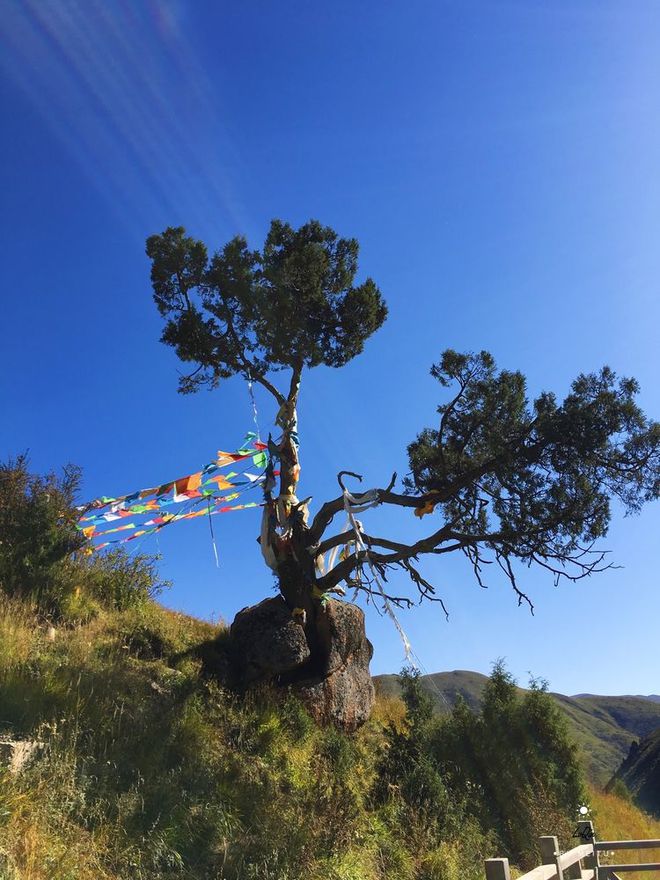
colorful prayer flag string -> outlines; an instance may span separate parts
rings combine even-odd
[[[93,549],[134,540],[139,537],[155,533],[171,523],[204,515],[212,516],[221,513],[261,506],[256,501],[232,506],[226,503],[235,500],[243,493],[263,483],[268,459],[266,444],[261,443],[253,431],[246,436],[243,446],[236,452],[219,451],[216,458],[197,472],[157,486],[114,497],[103,496],[77,509],[81,514],[77,527],[90,541],[123,531],[136,531],[127,537],[114,538],[95,545]],[[258,473],[248,471],[219,474],[220,469],[250,458],[254,468],[259,469]],[[176,513],[166,508],[181,504],[187,504],[181,512]],[[192,509],[203,502],[206,506],[199,510]],[[148,520],[139,521],[140,517],[150,516]],[[119,522],[130,517],[130,522]]]

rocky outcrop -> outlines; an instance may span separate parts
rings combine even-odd
[[[318,618],[311,635],[294,619],[283,598],[278,596],[266,600],[237,614],[230,631],[230,652],[236,681],[244,687],[267,681],[290,689],[299,696],[319,724],[333,724],[346,731],[353,731],[369,719],[373,705],[374,691],[369,670],[373,649],[365,634],[364,613],[357,605],[330,599],[318,613]]]

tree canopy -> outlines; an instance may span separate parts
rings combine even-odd
[[[195,370],[180,380],[181,391],[193,391],[203,384],[216,385],[220,379],[241,373],[262,383],[283,402],[283,397],[266,379],[266,373],[288,367],[299,374],[302,367],[343,366],[363,350],[365,340],[383,324],[388,312],[376,284],[369,277],[360,285],[354,286],[359,248],[357,240],[341,238],[331,229],[312,219],[297,230],[279,220],[273,220],[262,250],[249,250],[245,237],[237,236],[209,259],[204,243],[187,236],[183,227],[170,228],[147,239],[147,254],[152,260],[151,276],[155,302],[166,323],[161,340],[174,347],[182,361],[197,363]]]

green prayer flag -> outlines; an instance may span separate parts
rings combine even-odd
[[[253,464],[257,467],[261,468],[265,468],[267,463],[267,457],[264,451],[261,451],[252,456]]]

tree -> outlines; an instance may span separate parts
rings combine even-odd
[[[61,478],[52,472],[42,477],[30,473],[28,456],[23,454],[0,465],[0,589],[9,596],[31,600],[45,607],[52,604],[57,593],[56,576],[59,564],[83,545],[86,539],[75,528],[77,515],[73,502],[80,482],[80,470],[74,466],[65,467]]]
[[[460,699],[450,714],[442,718],[429,738],[428,751],[455,805],[461,804],[465,814],[477,820],[483,830],[494,830],[500,839],[500,846],[519,864],[531,866],[539,861],[535,841],[550,828],[567,843],[573,829],[570,819],[587,796],[577,747],[569,735],[566,718],[547,691],[547,683],[531,680],[529,691],[520,691],[500,660],[495,666],[484,690],[479,713],[472,712]]]
[[[303,626],[312,651],[318,650],[317,630],[327,595],[344,592],[343,583],[399,606],[412,606],[414,598],[393,594],[385,584],[392,569],[402,569],[412,578],[418,600],[442,601],[416,566],[419,556],[463,552],[482,587],[485,566],[495,562],[522,601],[533,604],[518,585],[518,564],[546,568],[556,578],[580,579],[609,566],[595,541],[607,534],[613,498],[631,513],[660,493],[660,425],[647,419],[635,401],[639,385],[632,379],[619,379],[609,367],[577,378],[563,403],[547,392],[530,402],[521,372],[498,371],[491,355],[445,351],[430,372],[450,398],[438,406],[439,427],[424,429],[408,448],[410,472],[397,493],[395,473],[386,486],[353,497],[344,486],[345,471],[337,475],[343,493],[322,505],[309,523],[308,499],[300,501],[296,495],[299,473],[296,405],[303,371],[322,364],[339,368],[361,352],[368,337],[382,325],[388,312],[376,284],[370,279],[355,285],[359,244],[312,220],[296,230],[274,219],[262,250],[250,251],[244,238],[236,237],[209,259],[205,245],[186,235],[183,228],[169,228],[147,240],[155,302],[166,323],[162,337],[192,369],[180,379],[180,391],[187,393],[237,375],[262,385],[276,400],[282,437],[269,448],[281,467],[278,495],[271,469],[266,482],[261,549],[267,564],[275,571],[282,595]],[[384,504],[411,509],[421,518],[431,513],[441,522],[424,537],[411,544],[366,533],[354,518],[354,531],[326,535],[338,513],[358,511],[363,504]],[[342,547],[341,561],[327,572],[320,566],[325,552]],[[286,371],[288,391],[277,384],[277,372]]]
[[[384,751],[380,763],[373,794],[377,803],[387,801],[394,790],[399,794],[410,811],[405,824],[412,825],[416,820],[434,826],[438,833],[446,832],[451,819],[459,819],[459,811],[451,809],[455,806],[455,800],[450,803],[439,765],[433,753],[433,747],[439,723],[438,717],[434,711],[433,700],[423,687],[419,671],[409,668],[403,668],[400,675],[401,696],[406,709],[405,723],[401,729],[391,722],[386,729],[387,747]]]

